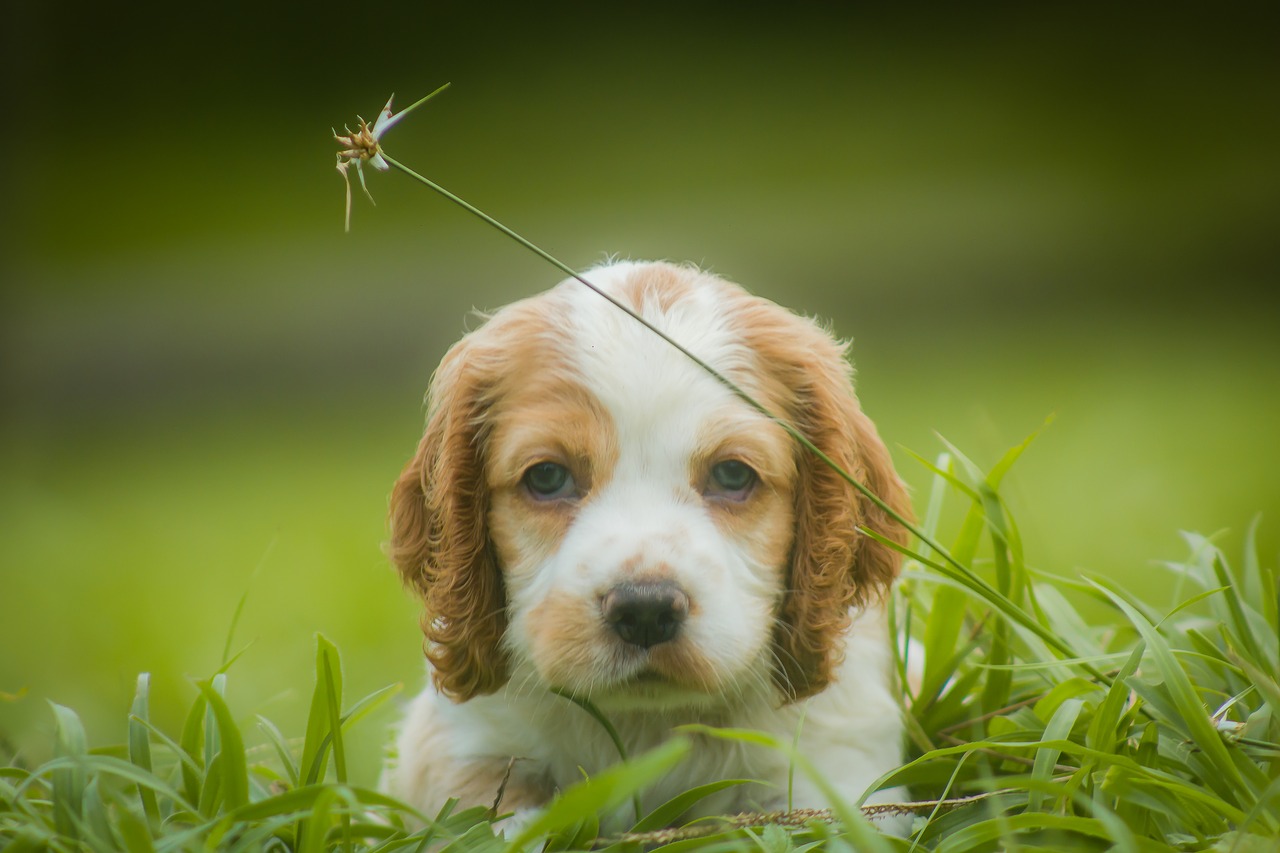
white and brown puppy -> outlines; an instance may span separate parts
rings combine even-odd
[[[897,553],[858,531],[860,525],[902,543],[904,530],[771,421],[650,331],[575,280],[504,308],[448,352],[431,382],[425,435],[392,495],[390,551],[405,580],[423,596],[431,684],[411,703],[386,780],[389,790],[431,816],[452,796],[466,805],[491,804],[510,769],[501,807],[526,818],[559,790],[616,762],[617,751],[601,727],[551,689],[588,697],[610,717],[632,755],[662,742],[673,726],[693,722],[762,730],[792,740],[850,802],[900,761],[902,728],[882,602],[900,564]],[[662,263],[614,263],[589,271],[587,279],[625,303],[787,421],[902,515],[909,513],[908,499],[875,428],[858,406],[844,347],[815,324],[708,273]],[[733,776],[773,783],[729,789],[699,805],[700,814],[783,807],[789,763],[783,754],[709,738],[698,741],[690,757],[644,798],[650,807],[696,785]],[[793,802],[796,807],[826,807],[816,788],[797,773]]]

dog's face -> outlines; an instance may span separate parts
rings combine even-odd
[[[392,554],[403,574],[425,596],[427,649],[439,688],[460,700],[499,688],[509,678],[631,705],[707,704],[773,682],[788,699],[811,694],[825,686],[840,655],[850,607],[877,597],[897,572],[896,554],[858,531],[861,524],[901,542],[902,530],[773,422],[649,330],[579,283],[570,281],[540,296],[507,307],[449,351],[432,382],[426,435],[392,495]],[[664,264],[618,264],[591,271],[587,278],[630,306],[807,436],[825,453],[905,515],[905,495],[873,427],[858,409],[842,347],[813,324],[710,275]]]

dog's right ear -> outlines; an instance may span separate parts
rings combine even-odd
[[[422,623],[426,641],[425,651],[438,689],[458,702],[499,689],[508,677],[508,664],[501,640],[506,629],[506,603],[502,578],[489,539],[486,519],[488,504],[484,465],[486,443],[487,383],[477,365],[468,363],[468,352],[474,339],[469,335],[451,349],[434,375],[428,395],[428,417],[425,432],[415,455],[402,472],[391,495],[389,554],[406,584],[422,595],[426,608]]]

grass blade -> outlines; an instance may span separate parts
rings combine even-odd
[[[204,782],[203,776],[206,766],[202,748],[204,736],[204,720],[207,702],[202,692],[197,697],[189,711],[184,725],[180,743],[181,749],[188,759],[181,763],[181,772],[185,798],[192,803],[199,803]]]
[[[332,654],[323,655],[324,679],[324,688],[330,727],[328,732],[333,752],[336,778],[339,783],[345,785],[347,780],[344,739],[342,735],[341,696],[341,675],[338,669],[337,652],[335,647]]]
[[[220,748],[212,763],[217,763],[221,776],[222,800],[227,810],[237,809],[248,802],[248,773],[243,738],[222,695],[215,689],[213,682],[201,682],[199,686],[214,717],[218,731]]]
[[[335,742],[334,733],[340,730],[341,718],[333,713],[333,701],[341,702],[341,671],[336,647],[322,635],[317,634],[316,679],[307,724],[299,776],[301,783],[305,785],[313,784],[323,778],[330,746]]]
[[[671,825],[697,803],[709,796],[734,786],[757,783],[753,780],[739,779],[727,779],[695,787],[673,798],[652,811],[633,826],[631,832],[636,833],[647,832]]]
[[[1062,751],[1047,747],[1037,750],[1034,762],[1031,780],[1032,784],[1029,796],[1028,809],[1032,811],[1040,811],[1043,804],[1044,790],[1052,788],[1050,781]],[[1053,714],[1044,730],[1044,740],[1049,741],[1065,740],[1069,735],[1083,707],[1084,703],[1082,699],[1074,698],[1063,702]]]
[[[83,808],[83,794],[88,781],[82,761],[88,754],[85,733],[79,717],[69,708],[50,702],[55,718],[55,757],[65,760],[63,764],[52,772],[53,806],[56,830],[60,835],[73,840],[80,837],[79,827]]]
[[[146,723],[149,718],[149,695],[150,677],[148,673],[141,673],[137,679],[136,690],[128,726],[128,744],[130,761],[141,769],[148,772],[152,772],[152,762],[150,738]],[[138,791],[144,814],[148,823],[154,826],[160,821],[160,815],[158,805],[153,791],[143,786],[139,786]]]

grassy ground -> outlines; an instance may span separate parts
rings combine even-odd
[[[425,817],[372,791],[370,777],[351,768],[360,751],[349,735],[398,690],[395,684],[365,695],[351,686],[359,673],[344,671],[335,646],[319,638],[306,721],[282,730],[261,713],[250,719],[236,700],[236,684],[262,662],[233,661],[234,639],[228,638],[180,726],[156,726],[149,711],[156,678],[139,677],[119,746],[101,746],[88,739],[74,709],[54,704],[53,759],[37,766],[20,758],[0,772],[0,837],[14,849],[419,850],[430,843],[454,851],[589,849],[606,843],[627,850],[911,850],[1273,850],[1280,837],[1280,623],[1274,567],[1260,563],[1251,530],[1242,555],[1232,560],[1204,537],[1187,536],[1187,557],[1160,567],[1161,593],[1140,600],[1107,577],[1054,578],[1028,564],[1022,534],[998,492],[1019,447],[986,472],[955,452],[937,457],[894,613],[926,649],[924,682],[918,694],[903,698],[911,739],[910,762],[880,782],[910,785],[914,800],[899,810],[913,816],[909,839],[881,836],[854,803],[832,801],[830,811],[752,816],[667,828],[703,791],[695,790],[636,822],[630,834],[598,836],[601,816],[625,807],[632,792],[671,769],[697,737],[752,738],[748,733],[696,730],[564,792],[542,817],[511,840],[495,834],[485,809]],[[1081,594],[1096,601],[1106,615],[1091,624],[1067,600]],[[278,683],[305,691],[298,670],[272,669]],[[962,511],[958,526],[945,523],[948,502]],[[797,756],[795,773],[813,772]]]

